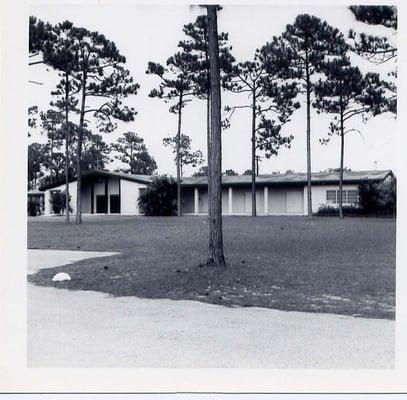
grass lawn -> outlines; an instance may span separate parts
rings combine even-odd
[[[186,299],[232,306],[257,306],[285,310],[335,313],[368,317],[395,319],[395,275],[396,225],[394,219],[356,218],[315,218],[313,225],[304,217],[224,217],[225,254],[229,268],[223,271],[210,267],[203,266],[206,260],[208,236],[207,219],[199,217],[85,217],[83,226],[65,225],[62,218],[31,218],[28,223],[28,248],[114,251],[122,253],[117,256],[87,260],[64,266],[63,270],[71,275],[72,281],[57,283],[59,287],[106,292],[116,296],[136,296],[150,298]],[[45,269],[29,277],[29,281],[39,285],[53,286],[51,279],[56,269]]]

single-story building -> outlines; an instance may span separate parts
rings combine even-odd
[[[137,202],[139,196],[153,180],[153,176],[139,175],[101,171],[88,171],[83,176],[81,194],[82,214],[112,214],[135,215],[140,214]],[[293,173],[291,174],[278,174],[260,175],[256,177],[256,187],[257,209],[258,215],[307,215],[307,177],[305,173]],[[246,174],[241,176],[222,176],[222,206],[224,215],[251,215],[251,176]],[[207,177],[182,177],[182,209],[184,215],[205,215],[208,211]],[[319,207],[324,204],[337,205],[339,193],[339,172],[326,172],[312,173],[312,212],[317,212]],[[357,204],[359,196],[358,187],[364,180],[373,183],[378,183],[393,177],[392,170],[375,170],[371,171],[345,171],[343,182],[343,205]],[[52,214],[52,209],[50,201],[53,191],[65,191],[65,184],[55,183],[42,188],[45,193],[44,204],[46,216]],[[73,212],[75,214],[77,189],[76,180],[72,180],[69,185]]]

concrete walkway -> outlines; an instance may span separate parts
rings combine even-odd
[[[230,308],[190,301],[153,300],[130,297],[115,298],[103,293],[40,287],[28,284],[28,367],[208,367],[265,368],[394,368],[394,337],[395,321],[357,318],[337,315],[279,311],[259,308]],[[30,272],[39,268],[95,256],[94,252],[64,252],[48,250],[28,250]]]

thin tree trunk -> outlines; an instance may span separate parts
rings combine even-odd
[[[210,116],[210,71],[209,60],[208,37],[208,32],[207,29],[204,33],[205,51],[205,58],[207,70],[206,71],[206,96],[207,136],[207,182],[208,204],[208,210],[207,217],[209,228],[209,248],[213,247],[213,241],[212,234],[211,221],[210,217],[211,213],[210,209],[211,205],[209,200],[211,196],[211,186],[209,183],[211,175],[210,158],[211,148],[211,139]],[[208,254],[208,259],[210,258],[210,254]]]
[[[50,142],[51,140],[50,157],[50,162],[51,166],[50,171],[50,179],[51,185],[53,182],[53,147],[54,147],[53,143],[53,139],[51,138]]]
[[[210,165],[211,165],[210,159],[211,149],[211,131],[210,126],[211,122],[210,115],[210,89],[209,85],[210,81],[210,74],[208,68],[207,77],[207,96],[206,100],[207,110],[207,175],[207,179],[208,185],[207,183],[208,199],[208,218],[209,226],[211,225],[211,221],[210,217],[211,213],[211,207],[209,199],[211,198],[211,186],[209,182],[211,178],[211,169]],[[209,248],[212,248],[213,246],[212,229],[209,229]],[[209,60],[208,55],[208,51],[206,51],[206,56],[207,64]],[[211,256],[209,254],[208,258]],[[209,64],[208,67],[209,69]]]
[[[83,129],[85,109],[86,96],[85,92],[86,88],[86,81],[87,77],[85,72],[83,72],[82,85],[81,105],[79,127],[78,132],[77,155],[77,199],[76,204],[77,208],[76,213],[76,224],[82,224],[81,201],[81,195],[82,173],[82,151],[83,133]]]
[[[256,96],[255,89],[253,89],[252,96],[253,96],[252,101],[252,131],[251,140],[252,144],[251,151],[252,165],[251,182],[252,212],[252,216],[255,217],[257,213],[256,210]]]
[[[176,161],[177,167],[177,215],[180,216],[182,215],[181,204],[181,163],[180,156],[181,134],[181,126],[182,112],[183,92],[181,91],[179,96],[178,113],[178,119],[177,142],[176,157],[177,163]],[[181,84],[182,86],[182,79]]]
[[[341,219],[344,217],[343,212],[343,179],[344,157],[344,130],[343,117],[343,113],[341,109],[341,116],[340,114],[341,121],[340,126],[341,144],[340,165],[339,189],[339,216]]]
[[[207,5],[208,23],[208,37],[210,69],[211,116],[211,137],[210,152],[211,156],[210,160],[211,164],[211,179],[208,181],[211,186],[211,213],[210,218],[211,220],[210,229],[212,229],[212,243],[209,249],[209,257],[208,262],[218,267],[225,267],[225,261],[223,249],[222,218],[222,212],[221,161],[222,157],[221,136],[221,103],[220,80],[219,55],[219,50],[217,26],[217,5]]]
[[[306,51],[306,112],[307,116],[306,133],[306,138],[307,160],[307,214],[309,218],[313,219],[312,208],[312,197],[311,174],[311,135],[310,116],[311,108],[310,110],[311,102],[310,98],[311,90],[311,86],[309,70],[309,65],[308,54]]]
[[[70,222],[69,207],[69,143],[70,139],[69,122],[69,107],[68,103],[69,99],[69,76],[67,72],[65,72],[65,203],[66,213],[65,222],[68,223]]]

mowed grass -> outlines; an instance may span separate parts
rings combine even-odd
[[[82,226],[65,225],[62,218],[31,218],[28,223],[28,248],[113,251],[121,253],[117,256],[84,260],[62,268],[71,275],[73,280],[55,284],[50,280],[59,269],[45,269],[29,277],[29,281],[39,285],[105,292],[117,296],[135,296],[149,298],[187,299],[232,306],[257,306],[283,310],[336,313],[357,316],[394,319],[395,313],[395,274],[396,228],[395,220],[368,218],[315,218],[313,223],[302,217],[227,217],[223,219],[225,252],[228,268],[224,270],[206,266],[208,239],[208,224],[204,217],[107,217],[86,217]]]

